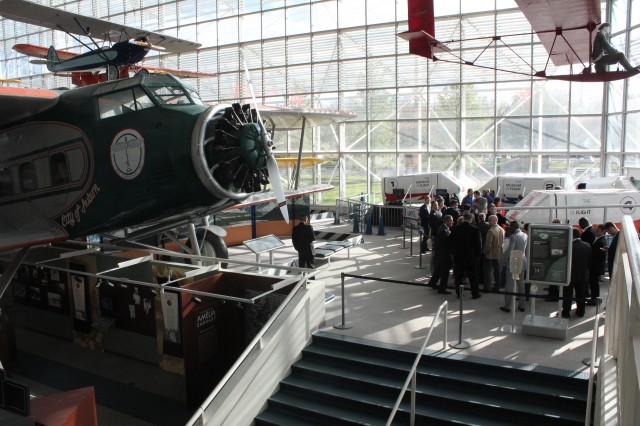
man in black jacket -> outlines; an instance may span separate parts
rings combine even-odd
[[[477,263],[480,257],[482,250],[481,234],[479,229],[472,224],[474,217],[472,213],[464,213],[462,223],[453,227],[451,238],[452,243],[456,292],[459,293],[459,286],[462,285],[464,277],[467,276],[471,284],[472,298],[476,299],[481,297],[479,290]]]
[[[312,245],[315,240],[314,232],[312,227],[309,223],[309,218],[306,214],[300,215],[300,223],[292,229],[292,244],[298,253],[299,259],[298,267],[303,268],[314,268],[314,256],[312,250]]]
[[[592,245],[592,255],[589,272],[590,300],[586,301],[586,305],[595,306],[600,293],[600,287],[599,283],[600,277],[605,271],[607,248],[606,242],[604,237],[605,233],[604,226],[599,224],[595,229],[596,238]]]
[[[450,235],[453,224],[453,218],[449,215],[445,215],[442,224],[438,230],[435,238],[433,251],[434,261],[434,267],[432,275],[427,287],[438,288],[438,293],[443,294],[451,294],[447,289],[450,267],[451,269],[451,248]],[[439,280],[439,286],[436,285]]]
[[[572,302],[573,293],[575,292],[577,306],[576,315],[583,318],[585,311],[585,293],[589,272],[592,249],[590,245],[580,239],[581,231],[574,227],[573,234],[570,285],[564,288],[563,294],[562,317],[569,319]]]
[[[580,217],[578,224],[582,230],[581,237],[580,235],[581,240],[591,244],[595,241],[596,237],[595,229],[591,225],[589,221],[586,217]]]
[[[605,22],[600,25],[599,31],[596,34],[593,45],[592,58],[595,68],[596,73],[602,73],[607,71],[607,65],[619,63],[624,67],[626,71],[634,71],[639,69],[631,65],[624,53],[620,52],[611,45],[608,40],[611,29],[610,23]]]
[[[606,222],[604,225],[605,230],[609,235],[613,236],[613,240],[611,242],[607,251],[607,268],[609,273],[609,277],[612,278],[613,269],[615,257],[617,249],[618,240],[620,235],[620,232],[616,225],[611,222]]]

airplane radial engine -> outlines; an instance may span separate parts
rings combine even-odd
[[[260,125],[257,121],[255,114],[248,105],[233,104],[232,106],[220,105],[210,108],[201,115],[195,128],[192,139],[192,157],[198,176],[210,192],[218,198],[226,198],[239,201],[245,198],[252,192],[260,191],[262,186],[269,183],[267,167],[267,155]]]

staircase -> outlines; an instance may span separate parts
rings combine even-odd
[[[588,383],[588,376],[583,373],[445,353],[424,355],[418,368],[416,400],[416,425],[435,425],[456,423],[486,425],[584,425]],[[417,348],[399,347],[331,333],[319,332],[314,334],[312,344],[303,350],[302,357],[292,367],[292,373],[281,381],[279,391],[268,400],[268,407],[255,418],[255,425],[345,425],[362,424],[381,425],[385,424],[415,358]],[[409,425],[410,391],[407,391],[393,425]]]

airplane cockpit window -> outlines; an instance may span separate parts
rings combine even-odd
[[[52,185],[62,185],[70,182],[68,164],[66,156],[64,153],[56,153],[50,157],[49,161],[51,180]]]
[[[152,94],[160,104],[167,105],[191,105],[196,103],[187,95],[187,91],[182,87],[178,86],[158,86],[156,87],[148,87]]]
[[[140,87],[134,87],[134,88],[104,95],[98,98],[99,109],[101,118],[106,118],[120,115],[152,107],[154,106],[152,101]]]
[[[13,185],[13,181],[10,169],[0,169],[0,197],[7,195],[12,195],[14,192]]]
[[[22,191],[25,192],[33,191],[37,189],[37,177],[35,168],[33,163],[29,162],[25,162],[20,165],[19,170]]]

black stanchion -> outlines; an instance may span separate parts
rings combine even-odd
[[[457,343],[450,343],[449,346],[453,348],[460,349],[465,349],[470,347],[470,343],[466,341],[462,340],[463,328],[463,296],[464,286],[460,285],[458,289],[460,295],[459,320],[459,338]]]

